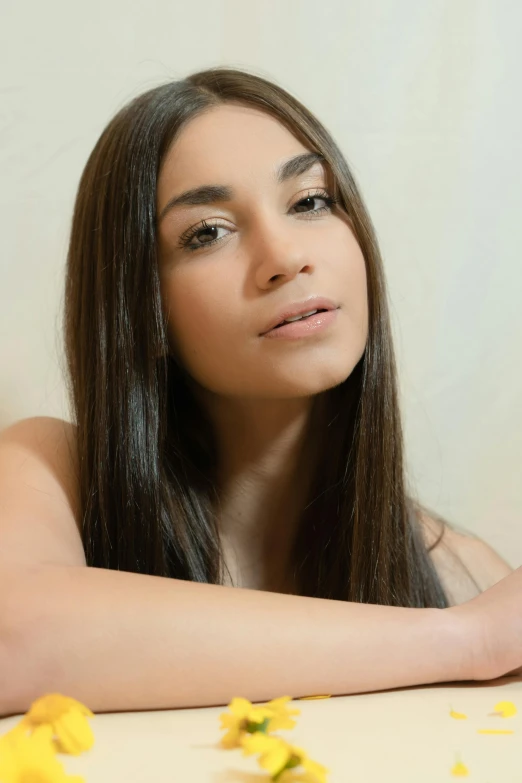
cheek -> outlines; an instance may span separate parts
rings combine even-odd
[[[349,254],[343,256],[342,269],[338,269],[338,279],[343,281],[342,290],[344,294],[339,296],[344,302],[344,308],[350,320],[352,332],[360,335],[362,346],[366,344],[368,332],[368,320],[369,316],[368,305],[367,277],[365,259],[359,246],[352,237]]]
[[[209,316],[208,306],[204,308],[202,300],[192,288],[185,286],[179,281],[171,281],[165,286],[164,299],[169,327],[169,335],[172,342],[184,353],[192,346],[203,340],[205,334],[208,328],[207,324]]]
[[[218,285],[201,276],[177,274],[170,279],[165,281],[162,290],[164,310],[168,318],[168,328],[171,345],[181,356],[190,365],[199,358],[222,350],[227,343],[224,339],[228,331],[234,332],[227,316],[227,302],[232,294],[229,286],[224,290]]]

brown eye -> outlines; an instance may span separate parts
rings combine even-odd
[[[190,229],[181,236],[178,243],[178,247],[193,252],[215,244],[225,238],[217,236],[218,228],[228,229],[218,223],[208,223],[202,220],[202,223],[195,227]],[[304,212],[298,212],[297,214],[311,215],[312,217],[322,213],[331,211],[332,206],[337,203],[337,199],[333,198],[327,191],[321,191],[317,192],[310,192],[305,197],[298,200],[292,207],[293,209],[301,205],[305,207]],[[305,209],[310,206],[317,200],[325,202],[325,206],[314,209]],[[205,237],[210,235],[210,240],[204,240],[195,244],[191,241],[195,238]]]
[[[215,243],[221,240],[224,237],[218,237],[217,233],[220,228],[226,229],[226,227],[219,224],[204,222],[194,229],[190,229],[188,233],[181,236],[177,247],[193,250],[196,250]],[[202,239],[201,244],[190,244],[194,238]]]
[[[321,196],[319,193],[314,195],[307,196],[302,199],[293,206],[297,207],[300,205],[309,205],[317,200],[321,200],[325,202],[327,206],[319,209],[313,209],[309,211],[316,213],[321,212],[329,208],[333,202],[333,200],[325,196]]]

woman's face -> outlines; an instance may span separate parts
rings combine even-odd
[[[256,109],[232,103],[212,108],[189,122],[171,146],[160,172],[157,196],[159,267],[163,305],[168,320],[170,345],[190,375],[204,388],[219,395],[238,398],[287,398],[314,395],[345,381],[361,357],[367,340],[368,320],[365,262],[347,216],[337,204],[328,209],[322,197],[333,194],[331,176],[321,160],[304,172],[278,183],[276,173],[279,166],[290,158],[309,151],[279,121]],[[333,324],[311,336],[299,339],[270,339],[260,335],[271,321],[293,304],[314,295],[331,298],[338,307]],[[170,201],[184,192],[203,186],[225,186],[231,190],[227,200],[178,205],[164,210]],[[195,249],[181,247],[185,238]]]

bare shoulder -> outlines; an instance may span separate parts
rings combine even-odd
[[[429,554],[452,604],[464,603],[495,584],[514,570],[491,546],[482,539],[472,534],[458,531],[442,520],[423,512],[420,517],[421,525]]]
[[[77,498],[78,461],[76,427],[72,423],[59,418],[47,416],[39,416],[19,420],[0,431],[0,444],[6,452],[8,447],[12,461],[12,468],[27,464],[28,458],[33,458],[44,464],[59,480],[71,504],[74,505]]]
[[[0,523],[1,554],[4,559],[29,559],[34,562],[84,562],[79,520],[79,466],[75,425],[56,417],[38,416],[17,421],[0,431],[0,502],[3,514]]]
[[[3,442],[10,441],[16,441],[27,446],[37,443],[45,448],[51,446],[51,452],[56,452],[58,448],[65,443],[75,451],[76,445],[76,435],[77,427],[72,423],[60,418],[48,416],[34,416],[17,421],[0,430],[0,438]]]

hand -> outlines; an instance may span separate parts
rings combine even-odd
[[[467,623],[470,631],[470,637],[476,640],[472,653],[470,678],[476,680],[487,680],[509,675],[522,674],[522,566],[467,603],[452,607],[446,610],[461,618],[462,622]]]

